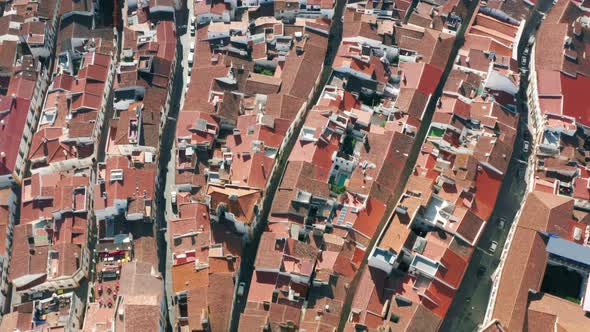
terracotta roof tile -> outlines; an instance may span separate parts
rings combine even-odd
[[[536,231],[526,228],[518,227],[515,233],[505,264],[506,267],[517,266],[522,268],[502,272],[495,304],[492,316],[500,321],[507,330],[523,330],[526,318],[526,307],[528,299],[529,290],[532,289],[538,290],[540,288],[547,262],[547,255],[543,238]],[[528,214],[524,213],[521,216],[521,220],[526,220]]]
[[[536,295],[530,294],[527,316],[527,323],[529,331],[548,331],[557,323],[559,329],[566,331],[584,331],[590,329],[590,321],[585,313],[580,306],[567,300],[548,294],[541,293]]]

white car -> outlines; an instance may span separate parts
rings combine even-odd
[[[524,153],[528,153],[530,144],[529,141],[524,141],[523,147],[523,151]]]
[[[190,30],[191,36],[194,36],[195,35],[196,27],[195,19],[194,16],[191,20]]]
[[[194,53],[195,47],[195,43],[193,40],[190,44],[190,53]]]
[[[240,296],[240,297],[244,295],[245,288],[245,284],[244,282],[240,282],[237,290],[237,295]]]
[[[194,60],[194,53],[189,53],[188,61],[189,67],[191,67],[192,68]]]
[[[492,241],[490,246],[489,250],[491,253],[495,253],[496,249],[497,249],[498,243],[497,241]]]
[[[177,193],[176,191],[172,191],[170,194],[171,198],[171,203],[174,207],[177,203]]]

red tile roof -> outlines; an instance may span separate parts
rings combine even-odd
[[[518,331],[523,329],[526,316],[526,307],[528,299],[529,290],[539,290],[541,285],[547,262],[547,254],[544,241],[540,234],[533,230],[519,226],[516,231],[507,257],[504,266],[511,270],[504,270],[501,276],[494,307],[492,317],[498,319],[507,330],[511,331],[513,330]],[[529,217],[524,211],[521,217],[521,221]],[[510,269],[510,267],[521,267],[516,269]]]
[[[453,298],[455,294],[455,290],[454,290],[436,279],[433,279],[429,286],[424,292],[425,296],[422,297],[421,303],[427,308],[442,319],[444,319],[449,308],[452,302]]]
[[[156,173],[155,164],[151,163],[142,164],[142,167],[135,167],[128,156],[111,156],[107,158],[105,168],[104,190],[106,193],[106,198],[101,195],[94,195],[95,202],[105,201],[97,206],[105,206],[110,207],[114,206],[116,200],[128,200],[128,213],[143,213],[143,211],[132,211],[133,202],[137,203],[153,199],[155,184],[155,177]],[[113,170],[122,170],[123,174],[123,180],[111,180],[111,175]]]
[[[574,181],[574,198],[579,199],[586,200],[590,200],[590,189],[588,189],[589,185],[589,179],[587,178],[576,177]]]
[[[377,199],[372,197],[368,197],[366,205],[366,208],[359,212],[357,217],[352,228],[370,238],[374,236],[376,231],[384,216],[385,215],[386,205]]]
[[[220,204],[224,204],[226,207],[226,211],[233,214],[236,220],[245,224],[249,224],[254,221],[254,207],[260,202],[262,195],[260,191],[255,189],[225,186],[212,185],[210,184],[207,190],[207,195],[210,196],[211,202],[210,204],[213,211],[217,211]],[[235,196],[235,200],[231,197]]]
[[[427,95],[433,94],[442,74],[442,70],[430,64],[424,63],[404,62],[400,64],[400,68],[402,71],[402,82],[400,86],[403,88],[411,88],[416,89]]]
[[[457,289],[459,286],[467,268],[469,256],[468,258],[460,256],[449,248],[447,248],[444,253],[440,260],[442,266],[440,266],[436,273],[436,277],[440,279],[445,283],[455,289]]]
[[[28,238],[34,235],[32,225],[26,224],[15,225],[14,229],[12,249],[12,256],[8,279],[12,282],[16,279],[27,276],[34,276],[37,278],[25,283],[40,283],[45,281],[47,269],[47,255],[49,247],[47,245],[34,247],[34,250],[30,250],[28,242]]]
[[[43,128],[34,134],[32,139],[31,148],[29,152],[29,159],[34,160],[43,160],[42,164],[45,165],[69,159],[77,158],[78,154],[73,146],[60,142],[60,139],[63,133],[62,128]]]
[[[12,96],[13,94],[20,98],[27,99],[25,100],[30,100],[33,94],[36,81],[30,79],[22,73],[11,78],[11,82],[9,86],[7,91],[6,96]]]
[[[75,210],[87,210],[85,198],[80,202],[76,197],[76,192],[80,187],[88,191],[89,181],[89,177],[85,176],[76,176],[72,174],[62,173],[51,173],[42,175],[38,173],[32,175],[32,177],[24,180],[22,188],[21,223],[26,223],[36,221],[41,219],[52,220],[54,212],[61,212],[65,215]],[[82,193],[86,196],[86,191]]]
[[[560,76],[563,96],[563,114],[575,118],[576,121],[586,126],[590,126],[590,104],[587,99],[587,95],[588,91],[587,87],[590,86],[590,77],[579,74],[575,79],[562,73]]]
[[[486,167],[481,167],[481,172],[478,172],[475,179],[475,203],[471,209],[483,220],[488,220],[492,213],[498,196],[502,181],[502,177],[495,172],[490,170]]]
[[[10,174],[15,170],[18,153],[20,147],[20,140],[24,131],[25,126],[25,122],[29,112],[30,101],[19,97],[11,98],[13,97],[0,96],[0,120],[2,123],[0,126],[0,146],[1,152],[4,156],[0,160],[0,175],[5,175]]]
[[[525,227],[539,231],[552,233],[564,238],[567,238],[569,231],[568,223],[571,219],[574,204],[574,200],[570,197],[554,195],[549,193],[533,191],[529,193],[523,207],[522,215],[528,218],[521,217],[519,226]]]

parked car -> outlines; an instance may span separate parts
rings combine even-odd
[[[177,202],[177,193],[176,191],[172,191],[170,194],[171,198],[171,204],[174,206],[176,206]]]
[[[190,30],[191,36],[195,36],[196,26],[195,18],[193,17],[191,20]]]
[[[484,266],[482,265],[478,268],[477,275],[479,277],[480,277],[484,276],[487,270],[488,269]]]
[[[195,47],[195,43],[193,40],[190,44],[190,52],[193,53],[194,53]]]
[[[500,217],[499,220],[498,227],[501,229],[503,229],[506,223],[506,219],[504,217]]]
[[[533,45],[535,41],[535,37],[534,36],[530,36],[532,37],[529,37],[528,41],[528,45],[529,47]]]
[[[238,286],[237,293],[238,296],[241,297],[244,295],[245,287],[245,282],[240,282]]]
[[[194,60],[194,53],[189,53],[188,62],[190,68],[192,68]]]
[[[498,243],[497,241],[492,241],[490,246],[489,250],[491,253],[495,253],[496,249],[497,249]]]
[[[524,153],[528,153],[529,151],[530,144],[528,140],[527,142],[525,139],[523,146],[523,151]]]

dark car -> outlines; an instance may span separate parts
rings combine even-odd
[[[477,276],[480,277],[484,276],[487,270],[487,269],[484,265],[480,266],[477,272]]]

